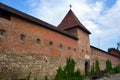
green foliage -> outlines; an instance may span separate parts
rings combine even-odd
[[[66,65],[64,69],[63,69],[60,67],[58,68],[57,73],[54,79],[52,80],[84,80],[84,78],[81,74],[80,70],[79,69],[75,71],[74,72],[75,65],[75,61],[73,59],[69,58],[67,58],[66,63]]]
[[[110,53],[112,51],[116,51],[116,49],[114,48],[108,48],[108,53]]]
[[[67,77],[69,77],[73,75],[75,66],[75,61],[73,59],[69,58],[67,58],[66,65],[64,69],[64,73],[65,72]]]
[[[60,66],[57,71],[57,73],[55,77],[56,78],[60,78],[65,76],[64,72]]]
[[[94,74],[95,72],[95,66],[94,61],[91,67],[91,74]]]
[[[114,72],[116,73],[120,73],[120,65],[115,67],[114,68]]]
[[[116,51],[114,52],[120,53],[120,50],[117,48],[108,48],[108,53],[112,52],[110,51]]]
[[[95,62],[95,73],[98,74],[100,73],[99,61],[97,59]]]
[[[45,80],[49,80],[47,76],[45,76]]]
[[[120,42],[117,43],[117,48],[108,48],[108,52],[110,53],[111,51],[115,51],[120,54]]]
[[[113,74],[113,70],[111,61],[109,60],[107,60],[106,63],[106,72],[109,74]]]
[[[101,76],[100,73],[99,61],[97,60],[96,59],[94,63],[93,61],[91,68],[91,72],[89,74],[90,80],[93,80],[94,77],[98,77]]]
[[[74,74],[74,76],[80,76],[81,74],[80,70],[78,69],[77,69]]]
[[[117,45],[117,49],[120,50],[120,42],[118,42]]]

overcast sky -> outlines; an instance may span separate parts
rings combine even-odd
[[[29,14],[40,19],[49,23],[56,26],[60,23],[69,10],[70,9],[69,5],[71,4],[72,6],[72,10],[74,13],[78,18],[83,25],[92,33],[90,36],[90,41],[91,45],[92,45],[99,48],[105,50],[106,52],[108,48],[113,47],[117,48],[117,42],[119,42],[120,40],[120,0],[0,0],[0,2],[1,2],[10,6],[25,13]]]

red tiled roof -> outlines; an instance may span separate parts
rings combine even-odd
[[[71,9],[69,11],[62,21],[58,26],[58,28],[63,30],[75,27],[77,26],[78,27],[90,34],[89,30],[86,28],[85,27],[85,26],[81,24],[81,23],[75,15]]]
[[[110,51],[110,54],[116,55],[116,56],[120,57],[120,53],[114,50]]]

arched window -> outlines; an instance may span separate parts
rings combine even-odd
[[[0,29],[0,38],[4,38],[6,34],[6,31],[4,29]]]

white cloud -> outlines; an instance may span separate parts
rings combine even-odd
[[[107,49],[107,48],[105,44],[109,44],[111,40],[112,42],[118,40],[118,39],[120,32],[120,21],[119,23],[120,16],[119,11],[120,13],[120,0],[117,0],[116,4],[110,8],[107,8],[106,10],[105,4],[105,0],[96,0],[96,2],[93,0],[70,0],[72,1],[68,0],[28,0],[28,4],[30,4],[31,10],[31,14],[47,22],[57,26],[61,21],[67,13],[69,9],[69,4],[72,4],[72,9],[75,14],[84,25],[92,32],[91,39],[92,42],[91,43],[96,46],[97,45],[97,41],[98,37],[100,39],[102,43],[101,43],[103,47],[101,48],[105,50]],[[111,45],[113,45],[112,43]],[[105,10],[107,11],[104,11]]]

